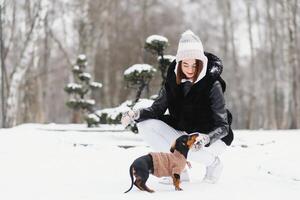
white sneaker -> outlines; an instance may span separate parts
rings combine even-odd
[[[186,169],[181,173],[180,177],[180,181],[183,182],[190,182],[190,177],[187,169]]]
[[[223,169],[223,166],[219,158],[217,156],[215,160],[210,166],[207,166],[206,169],[206,174],[203,180],[204,182],[213,184],[217,183],[219,179]]]
[[[180,177],[180,181],[183,182],[189,182],[190,180],[189,173],[188,175],[188,170],[186,169],[181,173]],[[164,177],[160,179],[159,183],[167,185],[173,185],[173,178],[171,177]]]

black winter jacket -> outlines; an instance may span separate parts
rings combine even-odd
[[[220,59],[213,54],[205,52],[205,54],[208,58],[207,71],[206,75],[199,81],[190,87],[188,92],[184,92],[186,91],[184,84],[176,85],[176,75],[174,71],[176,65],[176,61],[174,61],[170,64],[167,75],[166,83],[159,93],[158,97],[154,102],[151,107],[140,110],[140,117],[135,121],[139,122],[148,119],[158,119],[163,121],[177,130],[185,131],[188,133],[192,133],[197,132],[207,134],[210,138],[210,142],[207,146],[215,142],[216,140],[221,139],[228,145],[230,145],[233,139],[233,133],[230,126],[231,122],[231,114],[226,108],[223,93],[226,89],[226,85],[224,81],[220,76],[222,72],[223,67]],[[163,115],[168,108],[169,114]]]

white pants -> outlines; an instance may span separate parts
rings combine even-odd
[[[138,129],[140,134],[146,143],[150,145],[151,148],[155,151],[166,152],[170,152],[170,147],[175,141],[178,137],[185,134],[183,131],[178,131],[171,127],[167,124],[160,120],[152,119],[148,119],[137,124]],[[208,147],[204,147],[204,148],[196,152],[190,151],[188,155],[188,159],[192,161],[198,162],[206,166],[210,166],[215,160],[218,156],[224,152],[227,146],[222,140],[218,140],[212,144]]]

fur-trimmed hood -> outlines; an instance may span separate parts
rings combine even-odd
[[[222,62],[220,58],[213,54],[208,52],[204,52],[204,53],[207,58],[207,67],[204,67],[198,77],[195,83],[199,81],[204,77],[206,76],[210,76],[215,79],[218,79],[222,73],[223,71],[223,66]],[[174,71],[175,75],[177,72],[177,68],[178,64],[175,59],[171,64],[170,67],[170,69],[172,65],[176,65]],[[226,86],[225,82],[221,80],[221,83],[223,91],[224,92],[226,88]],[[187,81],[188,80],[184,79],[183,82]]]

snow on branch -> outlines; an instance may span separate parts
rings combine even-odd
[[[156,69],[150,65],[146,64],[136,64],[130,67],[126,70],[125,69],[124,75],[126,75],[124,76],[129,75],[133,73],[137,73],[139,74],[143,72],[147,72],[151,73],[152,72],[156,72]]]
[[[168,43],[168,39],[166,37],[159,35],[152,35],[150,36],[146,39],[146,43],[150,44],[156,41],[159,42]]]

